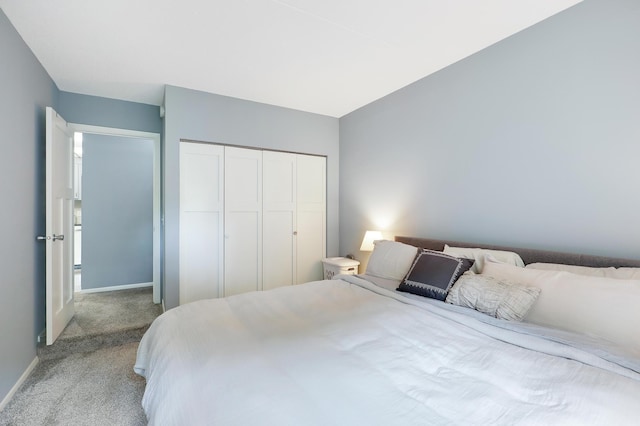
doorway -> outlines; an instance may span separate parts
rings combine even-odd
[[[74,270],[75,292],[90,293],[149,287],[153,288],[153,303],[161,303],[160,284],[160,134],[84,125],[74,124]]]

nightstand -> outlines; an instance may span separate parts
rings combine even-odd
[[[358,274],[358,267],[360,262],[356,260],[343,257],[332,257],[330,258],[326,258],[322,260],[323,264],[324,272],[324,279],[332,279],[336,275],[342,274],[353,275]]]

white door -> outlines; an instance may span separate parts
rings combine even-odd
[[[295,284],[296,276],[296,240],[295,236],[296,226],[296,154],[277,152],[263,151],[263,290],[268,290],[276,287]]]
[[[224,297],[250,291],[262,290],[262,151],[258,150],[229,147],[225,147],[225,179],[224,202],[225,206],[224,285]]]
[[[74,315],[73,248],[73,133],[64,119],[48,106],[46,112],[46,236],[37,238],[45,240],[46,248],[46,337],[47,345],[51,345],[64,329]]]
[[[297,177],[296,181],[297,205],[297,284],[322,279],[323,273],[321,260],[326,256],[326,157],[306,155],[297,155]]]
[[[180,304],[202,299],[221,297],[223,281],[224,181],[224,147],[216,145],[198,143],[180,142],[180,225],[179,248]]]

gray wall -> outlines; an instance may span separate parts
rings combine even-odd
[[[319,115],[201,92],[169,86],[165,90],[164,169],[164,204],[165,224],[164,245],[165,253],[164,276],[164,299],[166,308],[176,307],[179,300],[178,267],[179,189],[179,139],[187,139],[322,155],[327,155],[327,255],[338,255],[338,172],[339,166],[338,119]]]
[[[45,246],[35,242],[35,236],[45,233],[44,161],[45,157],[45,106],[52,106],[70,122],[158,133],[162,132],[162,121],[159,116],[159,107],[71,93],[61,92],[8,20],[0,9],[0,196],[8,208],[0,209],[0,223],[4,224],[0,252],[0,343],[0,402],[36,356],[36,337],[45,328]]]
[[[340,119],[340,249],[367,258],[357,251],[365,229],[376,228],[396,235],[400,234],[640,258],[640,195],[640,2],[627,0],[588,0]]]
[[[58,111],[69,123],[91,125],[148,132],[161,134],[163,123],[157,106],[93,96],[60,91]]]
[[[132,284],[153,282],[153,181],[154,141],[147,139],[84,133],[83,144],[82,206],[82,290]]]
[[[4,399],[11,388],[36,356],[36,336],[44,327],[44,275],[45,269],[44,244],[36,242],[35,236],[45,232],[44,203],[45,107],[57,105],[58,90],[54,83],[15,30],[0,9],[0,197],[3,206],[0,210],[0,222],[3,226],[0,247],[0,400]]]

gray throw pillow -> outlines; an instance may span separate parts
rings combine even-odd
[[[466,273],[460,277],[450,290],[446,299],[447,303],[471,308],[488,315],[505,320],[521,321],[536,301],[540,293],[540,288],[530,287],[485,275]]]

